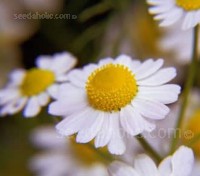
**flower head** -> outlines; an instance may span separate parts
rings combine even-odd
[[[91,176],[108,176],[106,168],[102,163],[101,158],[97,155],[95,150],[92,149],[88,146],[81,144],[77,144],[72,141],[72,139],[66,139],[59,136],[56,132],[55,128],[52,126],[41,126],[43,127],[36,128],[32,134],[31,139],[34,145],[44,150],[31,158],[29,166],[31,171],[32,171],[38,175],[43,176],[59,176],[63,175],[78,176],[84,175]]]
[[[157,167],[154,162],[151,158],[144,154],[140,155],[135,159],[134,164],[134,168],[125,164],[120,162],[113,162],[109,168],[109,172],[111,176],[140,176],[190,176],[191,174],[194,162],[194,157],[193,153],[191,149],[184,146],[182,146],[171,156],[169,156],[163,160],[160,164],[158,168]]]
[[[33,68],[29,70],[16,70],[11,73],[10,77],[10,81],[6,87],[0,91],[0,104],[1,108],[0,113],[1,116],[13,114],[19,112],[25,105],[24,114],[25,117],[30,117],[34,116],[38,114],[42,106],[46,106],[50,99],[50,97],[55,98],[57,93],[58,85],[59,81],[60,82],[66,81],[66,73],[76,64],[76,60],[71,54],[64,52],[66,53],[56,54],[52,57],[48,56],[42,56],[38,57],[36,63],[37,67]]]
[[[182,24],[182,29],[187,29],[195,27],[200,21],[200,1],[198,0],[147,0],[148,3],[153,6],[149,8],[150,13],[155,15],[154,19],[159,20],[161,20],[160,26],[167,26],[171,25],[175,23],[181,19],[183,21]]]
[[[107,145],[110,152],[114,154],[121,154],[125,152],[126,147],[122,136],[126,133],[134,136],[145,131],[151,132],[155,127],[154,123],[150,120],[157,120],[165,118],[169,111],[169,108],[164,104],[170,104],[177,100],[180,90],[179,86],[172,84],[165,84],[176,76],[176,72],[174,68],[167,68],[161,69],[163,62],[162,58],[156,61],[150,59],[142,63],[138,61],[133,61],[129,56],[121,55],[115,59],[109,58],[101,60],[98,64],[90,64],[81,69],[76,69],[70,72],[68,76],[70,83],[67,83],[60,86],[59,93],[57,100],[50,105],[49,110],[51,114],[65,117],[56,127],[59,133],[66,136],[78,133],[75,141],[82,143],[87,143],[95,138],[94,142],[96,147],[103,147]]]

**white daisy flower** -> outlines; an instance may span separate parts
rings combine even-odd
[[[150,7],[149,11],[150,13],[155,15],[154,19],[157,20],[161,20],[160,26],[168,26],[173,24],[177,22],[182,20],[182,29],[184,30],[195,27],[199,22],[200,24],[200,1],[198,0],[147,0],[147,2],[153,7]]]
[[[154,162],[151,158],[144,154],[138,156],[135,160],[134,164],[134,168],[125,164],[120,162],[113,162],[109,168],[109,172],[111,176],[162,176],[191,176],[191,174],[194,162],[194,157],[193,153],[191,149],[184,146],[182,146],[171,156],[169,156],[163,160],[160,164],[158,168],[157,167]]]
[[[1,116],[10,115],[18,112],[24,108],[23,116],[28,117],[32,117],[37,115],[40,111],[42,106],[46,106],[50,99],[50,97],[55,98],[57,91],[59,83],[64,81],[67,79],[66,74],[76,63],[76,59],[70,54],[66,52],[63,53],[57,54],[56,53],[53,57],[49,56],[42,56],[38,57],[36,63],[37,67],[26,71],[22,69],[13,71],[10,76],[10,81],[6,87],[0,91],[0,107],[1,105],[0,114]]]
[[[160,40],[158,44],[159,48],[160,46],[162,50],[167,51],[167,52],[172,51],[174,55],[176,60],[181,64],[186,64],[190,62],[192,54],[192,49],[193,49],[192,45],[193,41],[193,30],[191,29],[184,31],[180,31],[180,26],[178,22],[177,25],[175,25],[165,28],[166,29],[164,34]],[[198,53],[200,53],[200,46],[198,46]],[[200,42],[200,35],[198,39]],[[200,28],[199,31],[200,33]]]
[[[32,143],[39,148],[44,150],[43,151],[32,157],[29,163],[29,167],[31,171],[33,171],[36,175],[41,176],[69,176],[67,175],[74,176],[108,176],[107,170],[105,166],[99,161],[94,151],[89,148],[85,145],[73,143],[68,139],[62,138],[57,134],[55,128],[52,126],[45,126],[37,128],[32,134],[31,137]]]
[[[86,143],[95,138],[95,147],[103,147],[107,145],[109,150],[112,154],[121,154],[125,152],[125,146],[123,136],[124,132],[134,136],[145,131],[151,132],[155,127],[154,123],[150,122],[150,120],[159,120],[164,118],[169,112],[169,108],[164,104],[169,104],[176,101],[180,92],[180,87],[174,84],[165,84],[176,76],[176,72],[175,68],[165,68],[161,69],[163,62],[162,58],[156,61],[149,59],[143,63],[139,61],[133,61],[129,56],[121,55],[115,59],[109,58],[103,59],[97,64],[90,64],[81,69],[76,69],[70,72],[68,76],[71,83],[61,85],[59,92],[58,99],[50,105],[49,110],[50,114],[67,117],[59,123],[58,123],[56,127],[59,133],[65,136],[68,136],[77,133],[76,141],[80,143]]]

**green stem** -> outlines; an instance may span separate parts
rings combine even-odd
[[[189,93],[193,85],[195,76],[197,63],[198,57],[198,30],[199,26],[198,25],[194,28],[193,41],[193,51],[191,63],[189,69],[188,77],[186,81],[183,93],[183,100],[176,125],[175,135],[173,139],[172,138],[170,153],[173,153],[176,148],[177,145],[179,140],[178,136],[179,130],[176,130],[181,128],[184,118],[186,110],[186,109],[188,102]]]
[[[162,159],[162,158],[152,147],[145,139],[141,134],[139,135],[137,135],[136,138],[146,151],[159,163]]]

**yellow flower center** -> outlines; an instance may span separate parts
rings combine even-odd
[[[117,111],[119,110],[128,104],[129,104],[136,94],[138,89],[136,83],[134,76],[127,66],[116,64],[108,64],[99,68],[92,72],[90,76],[88,78],[86,85],[86,89],[89,103],[96,109],[104,111]]]
[[[33,68],[34,69],[30,69],[26,74],[25,77],[21,86],[21,93],[26,96],[31,96],[36,95],[44,91],[54,82],[55,78],[55,76],[53,72],[52,71],[39,69]]]
[[[86,166],[92,166],[94,164],[99,163],[103,163],[105,162],[105,158],[104,160],[103,156],[99,155],[98,152],[101,152],[101,154],[106,155],[110,155],[105,147],[100,149],[98,149],[94,148],[94,146],[93,141],[89,143],[85,144],[78,143],[75,141],[75,137],[71,137],[70,140],[70,148],[75,158],[77,158],[77,160]]]
[[[176,4],[182,8],[187,11],[195,10],[199,10],[200,8],[200,0],[176,0]]]
[[[184,140],[187,142],[188,140],[191,141],[197,137],[199,135],[200,135],[200,109],[196,111],[188,121],[187,123],[186,130],[190,132],[190,136],[184,136]],[[196,154],[196,155],[200,157],[200,140],[197,141],[191,144],[193,145],[191,146]]]

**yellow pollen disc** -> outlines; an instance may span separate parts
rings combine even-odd
[[[200,8],[200,0],[176,0],[176,4],[182,8],[187,11],[195,10],[199,10]]]
[[[86,166],[92,166],[93,164],[100,163],[104,162],[104,160],[100,155],[99,157],[98,151],[105,155],[110,155],[106,149],[107,148],[95,149],[94,146],[93,141],[89,143],[85,144],[78,143],[76,142],[74,137],[71,137],[70,140],[70,148],[73,154],[77,160]]]
[[[21,89],[22,94],[26,96],[31,96],[36,95],[44,91],[54,82],[55,78],[55,76],[53,72],[52,71],[39,69],[33,68],[34,69],[30,69],[26,74],[20,89]]]
[[[186,130],[187,131],[189,131],[191,135],[189,136],[184,136],[184,139],[186,143],[189,141],[191,141],[196,138],[199,134],[200,136],[200,109],[196,111],[192,116],[187,123]],[[200,157],[200,140],[196,141],[198,142],[193,143],[191,147],[192,147],[197,156]]]
[[[108,64],[99,68],[92,72],[90,76],[88,78],[86,85],[86,89],[89,103],[96,109],[104,111],[117,111],[119,110],[128,104],[129,104],[136,94],[138,89],[136,83],[134,76],[127,66],[116,64]]]

